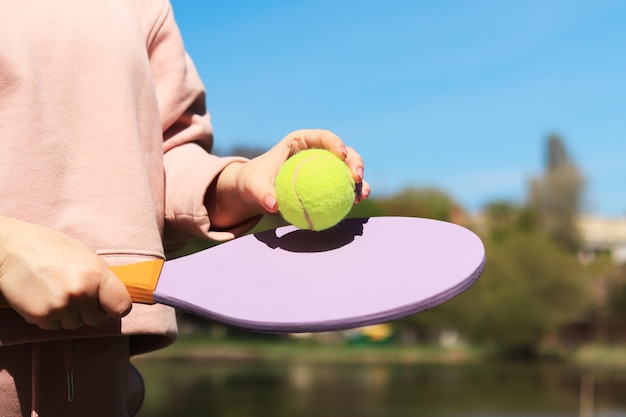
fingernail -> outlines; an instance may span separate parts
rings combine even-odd
[[[269,212],[273,212],[277,211],[277,202],[274,196],[270,194],[268,194],[264,199],[263,204],[264,202],[265,207]]]
[[[342,145],[341,147],[341,151],[345,159],[346,156],[347,157],[348,154],[347,149],[345,145]]]
[[[357,174],[359,178],[360,181],[362,181],[364,176],[364,169],[362,167],[358,167],[360,168],[357,168]]]

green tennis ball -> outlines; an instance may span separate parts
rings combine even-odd
[[[355,199],[355,184],[350,171],[345,162],[330,152],[322,149],[310,149],[299,152],[287,160],[280,169],[275,179],[275,191],[279,211],[284,219],[290,223],[302,229],[308,229],[318,231],[332,227],[341,221],[350,211]]]

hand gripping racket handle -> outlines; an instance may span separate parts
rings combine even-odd
[[[145,304],[155,304],[153,296],[164,262],[161,258],[147,261],[124,265],[110,267],[111,269],[125,285],[128,290],[133,302]],[[0,308],[11,307],[0,293]]]

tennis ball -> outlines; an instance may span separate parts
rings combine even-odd
[[[308,229],[318,231],[332,227],[341,221],[350,211],[355,198],[355,184],[350,171],[345,162],[330,152],[322,149],[310,149],[301,151],[290,158],[282,165],[275,179],[275,190],[279,212],[286,221],[302,229]]]

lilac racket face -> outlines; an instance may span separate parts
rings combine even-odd
[[[225,324],[265,332],[312,332],[347,329],[394,320],[438,305],[469,288],[482,272],[485,264],[485,255],[483,243],[473,232],[455,224],[427,219],[399,217],[374,217],[358,219],[347,219],[332,229],[320,232],[300,230],[290,226],[246,236],[194,254],[166,262],[154,294],[155,300]]]

